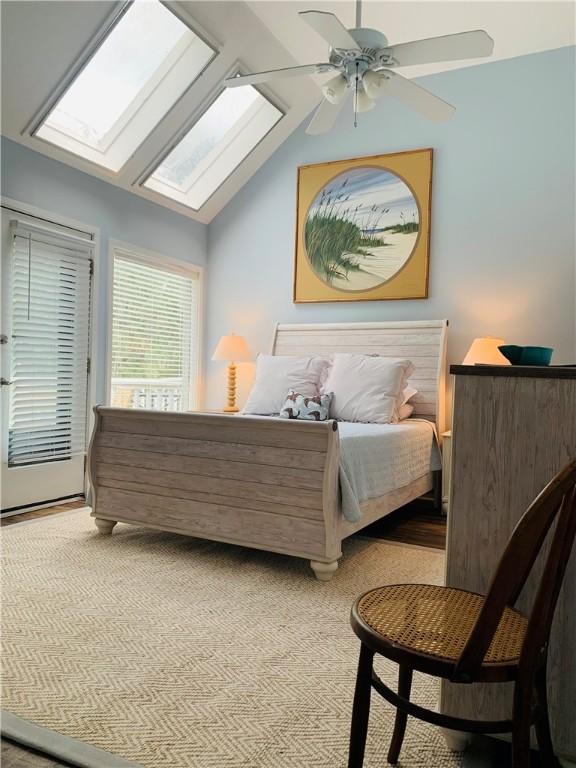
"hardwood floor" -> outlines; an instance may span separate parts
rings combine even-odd
[[[70,764],[61,762],[36,751],[2,739],[1,746],[1,762],[2,768],[69,768]]]
[[[424,500],[417,500],[395,511],[360,531],[359,535],[445,550],[446,534],[446,517],[435,510],[432,503]]]
[[[9,516],[0,517],[0,526],[7,526],[29,520],[37,519],[59,513],[64,511],[76,509],[86,506],[86,502],[82,499],[77,501],[66,502],[59,505],[13,515]]]

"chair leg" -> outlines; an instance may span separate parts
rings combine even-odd
[[[558,768],[560,764],[555,755],[551,736],[548,709],[546,672],[546,666],[544,665],[536,672],[535,682],[535,686],[537,701],[537,706],[535,722],[535,727],[538,745],[542,764],[548,768]]]
[[[393,765],[397,764],[405,733],[407,720],[407,713],[397,708],[396,712],[394,729],[387,759],[388,763]],[[409,667],[405,665],[399,665],[398,695],[406,699],[410,698],[413,670]]]
[[[363,764],[369,717],[373,660],[374,652],[362,643],[360,653],[354,698],[350,738],[348,768],[362,768]]]
[[[530,735],[532,704],[532,696],[533,692],[531,683],[527,685],[522,681],[518,680],[515,684],[513,706],[512,755],[512,768],[529,768],[530,764]]]

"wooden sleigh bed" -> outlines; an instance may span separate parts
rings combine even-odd
[[[339,494],[339,434],[337,421],[314,422],[200,413],[176,413],[105,407],[95,407],[96,420],[89,453],[89,468],[94,522],[102,534],[110,534],[117,521],[271,551],[309,559],[318,579],[329,580],[337,568],[342,539],[434,488],[432,473],[362,504],[362,519],[352,524],[341,514]],[[273,336],[272,355],[327,355],[334,352],[352,352],[410,359],[416,367],[409,383],[417,389],[413,416],[433,421],[439,434],[444,430],[444,397],[447,320],[435,321],[278,325]]]

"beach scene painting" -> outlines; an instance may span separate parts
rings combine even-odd
[[[304,225],[304,243],[307,259],[315,275],[331,289],[345,292],[368,291],[389,281],[407,264],[416,247],[421,223],[418,204],[409,186],[399,176],[387,169],[371,166],[356,166],[346,170],[323,185],[314,198],[308,210]]]

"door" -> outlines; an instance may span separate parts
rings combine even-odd
[[[91,235],[2,210],[2,340],[1,507],[2,513],[29,506],[34,506],[83,494],[85,485],[85,460],[87,440],[87,405],[89,366],[90,308],[93,244]]]

